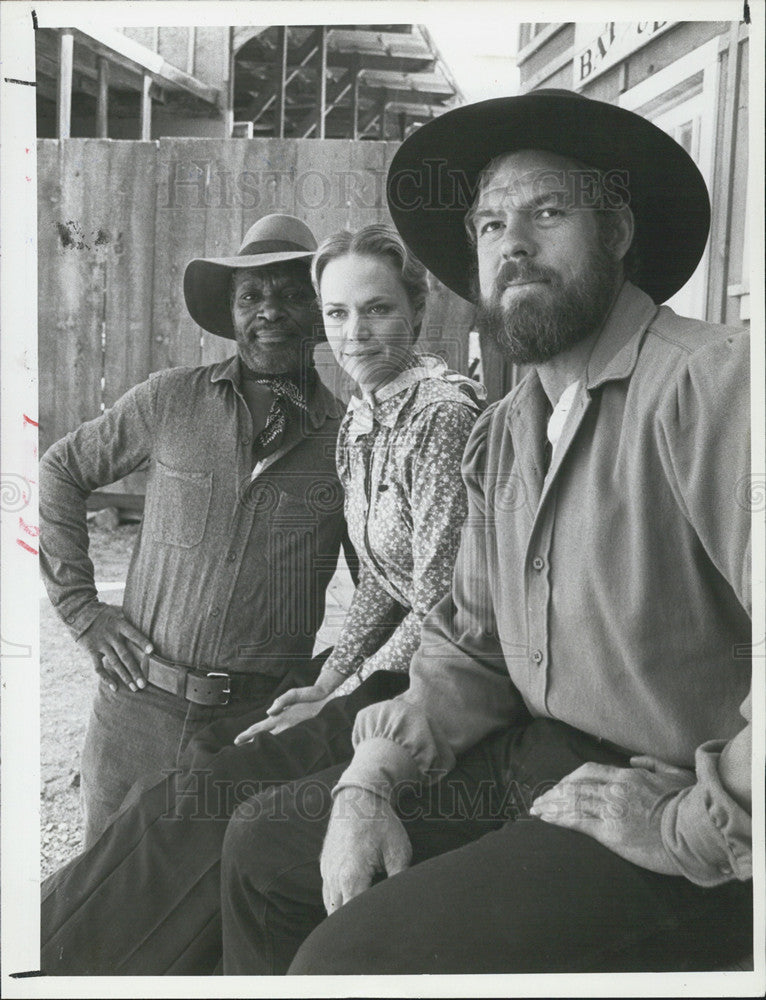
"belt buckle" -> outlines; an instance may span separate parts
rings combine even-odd
[[[223,699],[218,703],[225,706],[229,704],[229,698],[231,694],[231,676],[226,672],[211,671],[206,673],[206,677],[211,678],[216,677],[225,678],[228,683],[226,687],[220,692]]]

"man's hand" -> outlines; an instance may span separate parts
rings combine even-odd
[[[668,800],[695,781],[693,772],[668,764],[649,756],[638,756],[630,759],[630,768],[620,768],[592,763],[586,763],[535,800],[529,813],[549,823],[580,831],[592,837],[621,857],[643,868],[665,875],[680,875],[679,870],[662,842],[660,825],[662,813]]]
[[[121,681],[134,692],[147,685],[141,669],[139,656],[130,644],[134,644],[146,653],[150,653],[153,647],[149,639],[145,636],[126,619],[121,608],[105,604],[98,616],[77,641],[89,651],[97,674],[105,680],[113,691],[117,691],[117,682]]]
[[[269,718],[256,723],[238,735],[234,740],[235,746],[252,741],[253,737],[262,732],[268,732],[275,734],[317,714],[329,699],[329,695],[346,679],[345,675],[333,669],[326,669],[321,672],[314,685],[290,689],[275,700],[267,711]]]
[[[411,861],[412,849],[405,829],[389,803],[384,799],[364,789],[350,787],[340,790],[335,799],[320,859],[320,869],[323,880],[323,901],[328,914],[369,888],[376,873],[383,872],[390,876],[407,869]]]

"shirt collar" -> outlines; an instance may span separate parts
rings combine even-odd
[[[348,411],[350,418],[349,435],[352,441],[372,430],[374,422],[390,428],[395,426],[401,410],[411,398],[418,384],[425,379],[442,377],[447,371],[447,366],[441,358],[429,355],[413,355],[413,366],[406,369],[375,393],[375,402],[373,406],[359,396],[352,396],[349,402]]]
[[[585,370],[585,386],[589,392],[608,382],[631,377],[636,364],[644,332],[657,313],[658,307],[648,295],[627,280],[623,285],[604,323]]]
[[[327,419],[339,419],[343,414],[343,408],[341,404],[325,385],[318,375],[309,390],[307,402],[308,406],[308,416],[313,428],[317,429],[321,427]],[[241,392],[241,372],[239,355],[235,355],[211,366],[210,371],[210,382],[230,381],[237,390]]]
[[[400,411],[412,394],[412,390],[424,379],[441,377],[448,369],[445,363],[440,357],[425,355],[413,355],[413,364],[398,375],[375,393],[375,404],[371,408],[377,421],[393,426]],[[366,402],[355,395],[351,400],[361,404]]]

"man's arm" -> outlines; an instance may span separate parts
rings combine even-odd
[[[367,707],[357,716],[353,737],[356,754],[335,788],[335,799],[321,860],[326,905],[333,909],[368,887],[375,870],[390,872],[406,865],[406,836],[388,801],[397,782],[437,780],[454,765],[455,756],[498,728],[511,723],[523,703],[508,674],[493,614],[485,551],[484,462],[491,410],[480,417],[469,440],[463,462],[463,472],[468,494],[468,513],[461,537],[451,591],[424,619],[420,646],[412,660],[410,689],[395,699]]]
[[[109,670],[130,686],[141,678],[137,660],[125,639],[146,647],[147,639],[125,620],[121,611],[99,601],[95,587],[93,565],[88,554],[86,498],[94,489],[110,484],[135,470],[150,457],[154,421],[156,379],[152,379],[129,391],[102,416],[86,423],[50,447],[40,461],[40,563],[42,576],[51,602],[74,636],[88,648],[100,674],[102,657]]]

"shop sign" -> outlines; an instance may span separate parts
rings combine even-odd
[[[583,48],[575,54],[573,66],[574,86],[578,90],[596,77],[640,48],[649,41],[663,33],[677,22],[670,21],[645,21],[629,23],[609,22],[602,26],[598,34]]]

